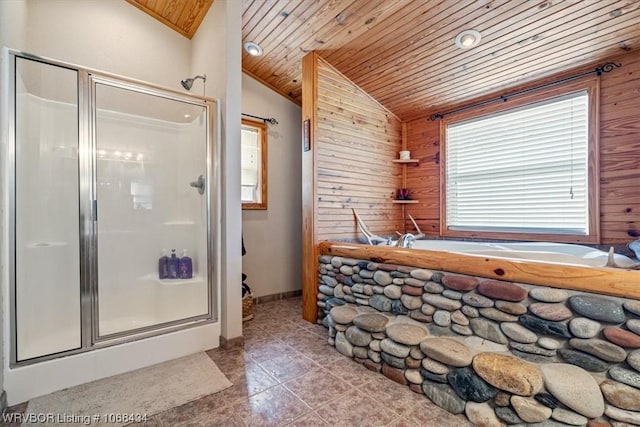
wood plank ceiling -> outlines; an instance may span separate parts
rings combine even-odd
[[[214,0],[126,0],[126,1],[188,38],[192,38],[208,11]]]
[[[625,51],[640,51],[640,0],[335,0],[242,0],[243,40],[257,42],[264,50],[264,56],[254,58],[243,51],[243,71],[297,102],[301,103],[301,58],[308,52],[315,50],[331,64],[403,120],[408,120],[485,95],[516,86],[573,68],[602,61]],[[483,35],[480,44],[472,49],[458,49],[454,43],[455,36],[464,29],[475,29]]]

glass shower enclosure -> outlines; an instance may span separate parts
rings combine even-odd
[[[216,132],[216,101],[14,51],[5,52],[9,65],[9,131],[4,188],[9,197],[8,227],[11,358],[12,365],[28,364],[195,326],[217,320],[215,276],[217,211]]]

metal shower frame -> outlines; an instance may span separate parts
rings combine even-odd
[[[2,88],[7,94],[3,103],[2,119],[5,123],[6,148],[3,163],[3,187],[9,194],[7,201],[7,214],[2,217],[6,232],[1,246],[10,250],[4,259],[9,261],[3,279],[8,279],[9,291],[3,306],[9,310],[10,356],[10,367],[23,366],[177,331],[218,321],[220,310],[220,208],[221,204],[220,183],[220,137],[219,100],[198,96],[136,80],[3,47],[2,52],[4,78]],[[95,114],[95,84],[101,84],[198,106],[205,108],[207,120],[206,133],[206,157],[207,261],[207,282],[208,304],[207,314],[194,316],[177,320],[102,336],[98,333],[99,315],[98,309],[97,196]],[[17,361],[16,281],[16,175],[16,149],[15,119],[16,99],[16,63],[19,58],[76,71],[78,78],[78,148],[80,280],[80,347],[69,350]]]

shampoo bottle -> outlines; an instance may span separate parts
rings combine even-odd
[[[161,256],[159,259],[158,264],[158,271],[159,279],[164,279],[168,278],[168,263],[169,261],[168,252],[165,248],[164,250],[163,248]]]
[[[180,279],[189,279],[193,277],[193,272],[192,259],[188,255],[187,249],[183,249],[183,253],[180,259],[179,264],[179,275]]]
[[[171,279],[177,279],[179,276],[179,260],[176,255],[176,250],[172,248],[171,252],[171,256],[168,261],[168,278]]]

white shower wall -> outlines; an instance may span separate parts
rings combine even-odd
[[[16,322],[21,326],[16,330],[17,358],[21,360],[80,347],[80,310],[79,243],[77,123],[77,109],[74,105],[43,99],[29,93],[19,77],[17,83],[18,96],[16,118],[16,137],[20,144],[16,149],[16,203],[17,215],[15,222],[16,258],[15,262],[16,282],[24,285],[16,288]],[[72,73],[64,77],[75,78]]]
[[[97,142],[98,255],[100,334],[104,335],[205,314],[208,310],[207,283],[206,197],[189,185],[201,175],[206,175],[205,117],[203,109],[202,115],[184,122],[171,122],[114,112],[99,110],[97,116]],[[193,260],[193,280],[158,280],[158,259],[163,249],[175,249],[179,258],[185,248]]]

